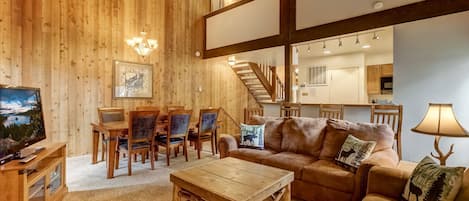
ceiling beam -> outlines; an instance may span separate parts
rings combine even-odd
[[[296,30],[296,0],[281,0],[280,29],[280,34],[273,36],[207,50],[204,47],[204,58],[210,58],[256,50],[273,47],[281,46],[340,35],[363,31],[392,25],[435,17],[469,10],[469,0],[428,0],[386,10],[343,20],[300,30]],[[205,16],[205,20],[215,15],[210,14]],[[244,0],[242,4],[252,1],[253,0]],[[285,33],[286,27],[288,27],[288,33]],[[289,12],[284,11],[286,6]],[[234,6],[226,10],[236,8]],[[223,13],[218,11],[216,14]]]
[[[404,23],[414,21],[450,14],[469,10],[469,0],[427,0],[420,2],[411,4],[391,9],[369,14],[343,20],[326,24],[300,30],[292,32],[290,43],[297,43],[320,39],[335,36],[358,32],[367,30]]]

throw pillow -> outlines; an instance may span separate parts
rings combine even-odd
[[[433,161],[430,157],[426,156],[416,167],[408,180],[402,196],[404,200],[409,201],[453,201],[456,197],[463,182],[463,176],[465,168],[461,167],[447,167],[441,166]]]
[[[364,141],[357,138],[349,134],[341,148],[337,157],[336,158],[337,163],[353,172],[357,170],[363,160],[364,160],[370,156],[377,142],[371,141]]]
[[[259,125],[251,125],[241,124],[241,138],[240,147],[245,148],[252,148],[263,149],[264,147],[264,134],[265,124]]]

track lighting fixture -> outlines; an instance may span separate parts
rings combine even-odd
[[[373,38],[371,39],[375,40],[379,40],[380,38],[375,31],[373,34]]]
[[[325,43],[330,42],[336,40],[338,41],[338,46],[339,48],[344,46],[342,39],[346,39],[346,43],[349,39],[352,39],[352,41],[354,36],[355,38],[355,45],[361,45],[357,47],[360,47],[364,49],[368,49],[372,47],[368,40],[361,41],[360,40],[360,36],[366,36],[365,39],[368,39],[370,35],[371,37],[372,35],[372,40],[379,40],[382,38],[379,36],[379,32],[385,30],[371,30],[373,31],[366,32],[356,33],[348,35],[344,35],[333,38],[317,41],[305,44],[301,44],[300,46],[305,47],[303,46],[307,45],[307,52],[310,53],[314,50],[311,49],[311,44],[317,44],[322,42],[323,46],[322,45],[322,50],[323,54],[332,54],[331,50],[327,48],[327,44]],[[298,47],[296,50],[298,51]]]
[[[360,44],[359,36],[357,33],[356,38],[355,44],[357,45]]]

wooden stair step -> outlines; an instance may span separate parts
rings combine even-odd
[[[249,81],[250,82],[246,82],[248,81],[247,79],[245,82],[246,85],[252,85],[250,86],[255,85],[257,87],[258,86],[262,87],[262,84],[259,82],[253,82],[253,80],[249,80]]]
[[[256,80],[259,79],[255,76],[241,76],[240,79],[243,80]]]
[[[266,91],[261,91],[259,92],[252,92],[250,93],[254,95],[254,96],[269,95]]]
[[[237,65],[233,65],[232,68],[232,69],[236,71],[247,70],[251,70],[251,67],[247,64],[235,64]]]
[[[238,69],[235,70],[238,75],[249,74],[253,74],[254,73],[251,69],[247,70],[236,70]]]
[[[259,101],[266,100],[271,100],[271,97],[265,96],[256,97],[258,96],[254,97],[257,99],[255,100],[261,100]]]
[[[248,88],[250,92],[254,93],[257,92],[263,92],[267,93],[267,90],[264,88]]]

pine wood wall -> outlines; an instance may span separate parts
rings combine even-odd
[[[223,107],[240,123],[243,118],[243,108],[255,103],[245,87],[227,64],[226,58],[203,60],[194,55],[196,50],[203,51],[203,31],[202,16],[209,12],[210,0],[0,0],[0,84],[40,87],[45,111],[46,125],[48,141],[68,142],[68,155],[79,155],[91,153],[91,130],[89,123],[97,120],[97,107],[108,106],[120,106],[130,110],[139,105],[157,105],[162,107],[169,104],[183,105],[196,111],[206,107]],[[154,64],[154,95],[152,100],[141,100],[135,99],[113,100],[111,91],[112,79],[112,63],[114,59]],[[158,50],[145,59],[136,55],[134,51],[126,45],[125,39],[136,35],[143,29],[148,32],[149,36],[158,40],[159,44]],[[224,132],[233,132],[235,126],[225,118]],[[202,87],[202,92],[197,91],[198,86]]]

